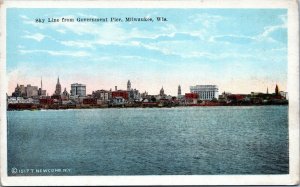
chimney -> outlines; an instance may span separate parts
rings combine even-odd
[[[115,91],[117,91],[117,86],[115,86]]]

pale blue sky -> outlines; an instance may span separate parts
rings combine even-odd
[[[17,83],[39,85],[41,75],[43,79],[43,84],[49,95],[54,92],[57,76],[60,76],[62,87],[70,91],[70,84],[75,82],[87,84],[88,94],[93,90],[114,88],[115,84],[120,89],[125,89],[127,81],[130,78],[133,87],[143,91],[147,90],[151,94],[158,94],[161,86],[164,86],[165,92],[173,95],[177,95],[177,86],[181,84],[183,93],[189,92],[189,86],[199,84],[215,84],[219,86],[220,92],[226,91],[236,93],[248,93],[252,91],[266,92],[267,86],[272,92],[277,82],[282,90],[286,90],[287,78],[287,9],[7,9],[7,72],[9,80],[9,93],[12,92]],[[58,18],[65,17],[69,18],[86,17],[151,17],[155,18],[162,15],[167,18],[168,22],[156,22],[88,23],[35,23],[35,18]]]

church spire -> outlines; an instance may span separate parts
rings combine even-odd
[[[277,84],[276,83],[275,91],[275,95],[279,95],[279,89]]]

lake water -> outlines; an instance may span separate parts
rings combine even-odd
[[[185,175],[208,174],[287,174],[289,169],[288,140],[288,106],[247,106],[243,107],[194,107],[160,108],[87,109],[71,110],[25,111],[8,111],[8,175]]]

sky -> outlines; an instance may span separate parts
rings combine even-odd
[[[183,94],[190,92],[189,87],[194,85],[213,84],[219,86],[219,93],[224,91],[234,93],[265,92],[269,87],[269,92],[274,92],[275,84],[279,85],[280,90],[287,90],[287,9],[281,9],[40,9],[23,9],[9,8],[7,12],[7,57],[8,95],[13,92],[17,84],[40,86],[41,76],[43,81],[43,87],[49,95],[53,95],[58,76],[63,89],[70,91],[70,84],[75,83],[86,84],[88,95],[94,90],[113,88],[118,85],[118,89],[126,89],[127,80],[131,80],[132,88],[137,88],[141,92],[148,91],[149,94],[158,94],[162,86],[166,94],[177,95],[177,89],[179,84]],[[156,19],[156,17],[165,17],[168,21],[160,22],[85,22],[61,23],[46,22],[48,18],[105,18],[118,17],[124,19],[128,17],[144,17]],[[36,18],[46,19],[45,23],[35,23]]]

